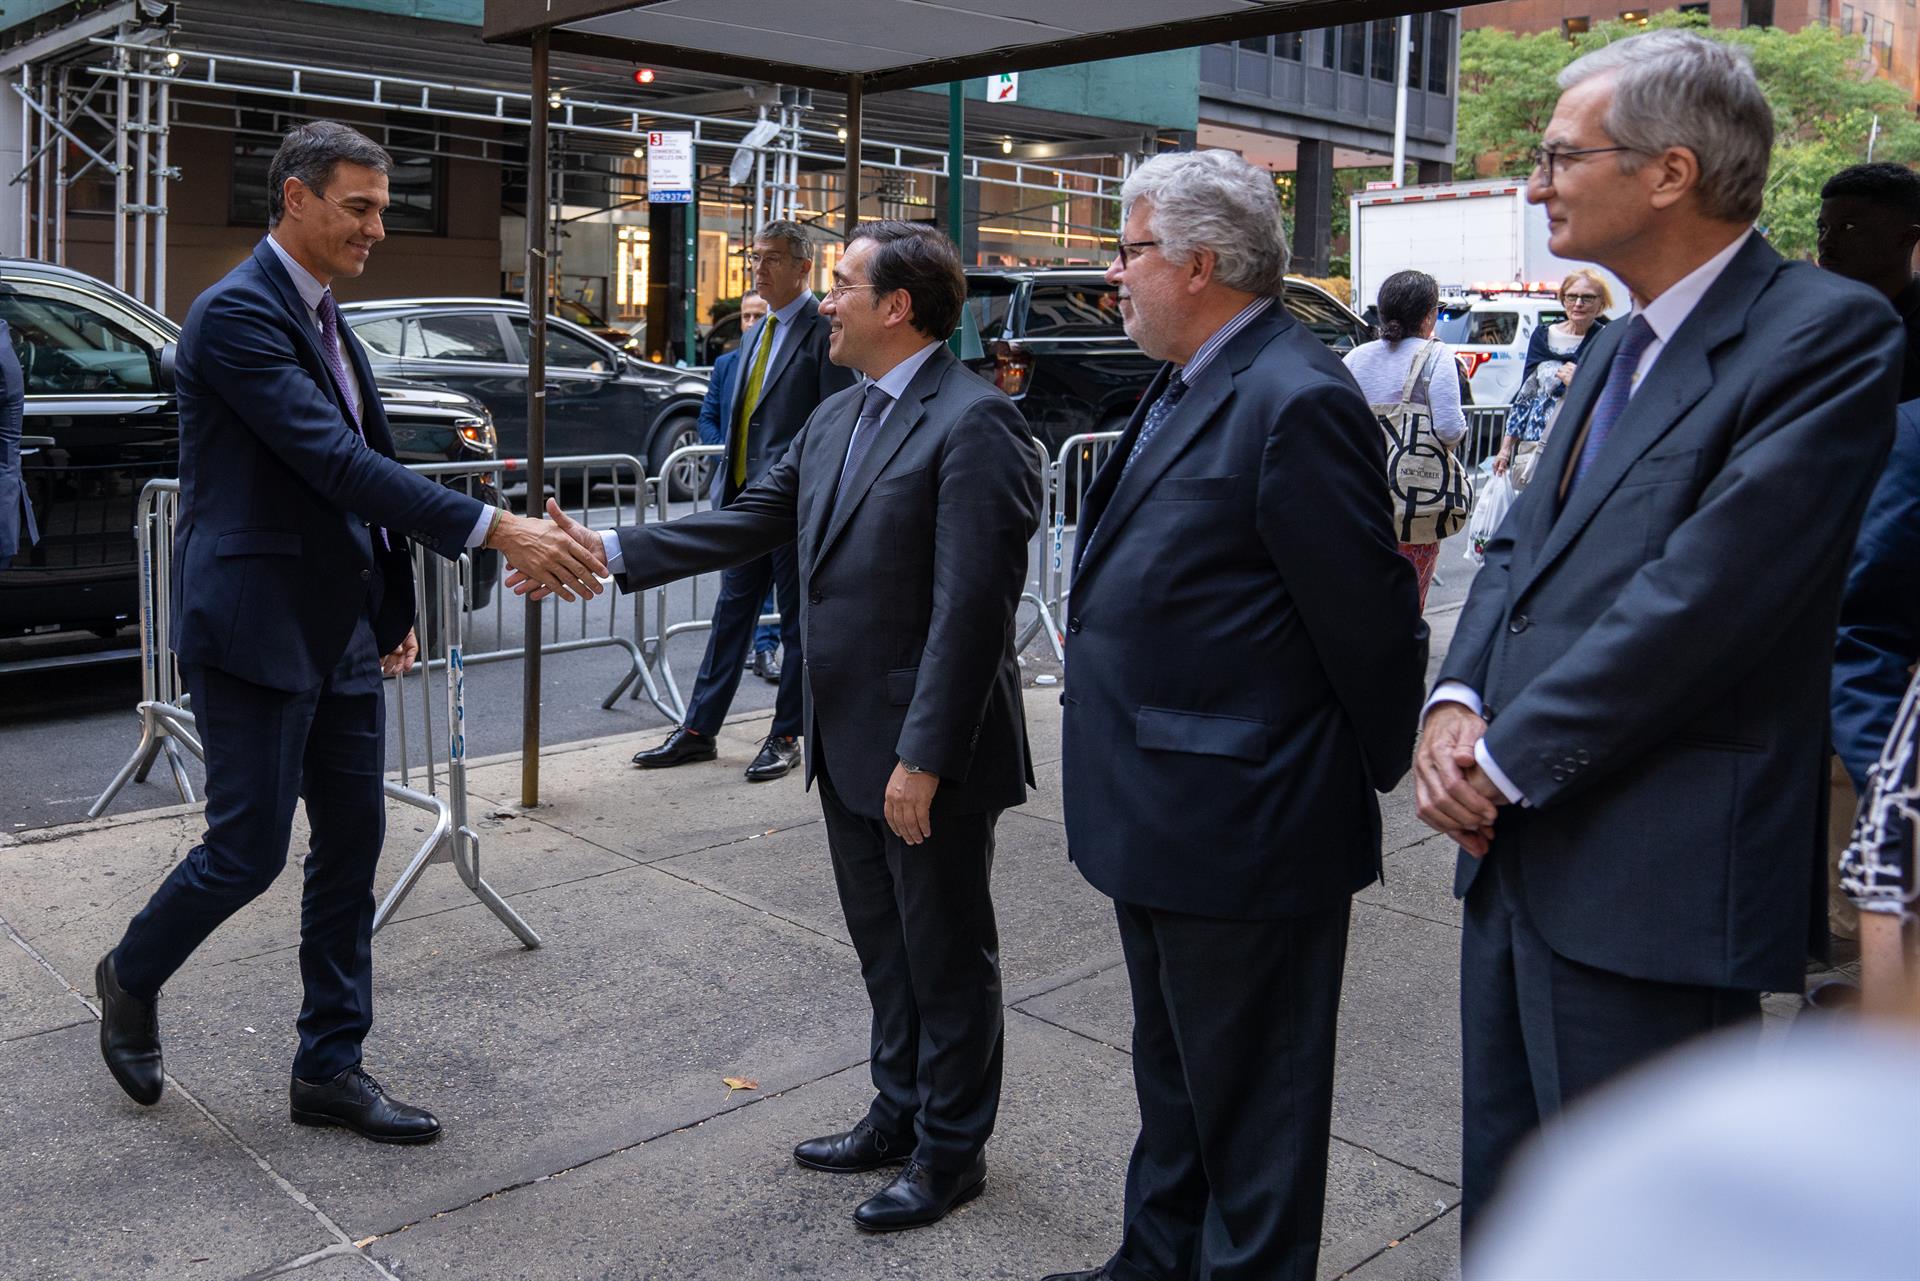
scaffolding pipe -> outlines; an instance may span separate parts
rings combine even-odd
[[[24,168],[16,179],[20,189],[19,200],[19,257],[30,258],[30,187],[26,180],[26,159],[31,151],[31,127],[32,113],[23,105],[31,100],[31,64],[21,66],[19,91],[22,99],[20,150]]]
[[[848,132],[845,156],[845,237],[851,239],[858,227],[861,203],[861,145],[863,122],[863,76],[856,73],[849,76],[846,93]]]
[[[152,307],[165,313],[167,298],[168,221],[167,198],[167,184],[169,177],[169,160],[170,102],[169,85],[163,79],[157,87],[157,109],[159,128],[157,139],[158,157],[154,202],[156,206]]]
[[[44,261],[50,257],[48,230],[50,223],[51,155],[52,134],[48,122],[48,101],[49,69],[44,64],[39,67],[37,93],[40,109],[37,113],[39,142],[36,184],[37,229],[35,239],[36,251],[34,256]]]
[[[149,302],[148,273],[150,158],[151,84],[143,79],[139,84],[135,192],[133,296],[143,302]]]
[[[127,224],[126,207],[128,198],[127,181],[127,132],[129,109],[129,82],[124,76],[118,79],[116,87],[114,247],[114,286],[124,292],[127,285]],[[125,49],[116,49],[116,64],[124,69],[126,62]]]
[[[68,147],[61,145],[56,148],[54,198],[55,207],[54,222],[54,262],[65,266],[67,258],[67,201],[68,181],[66,160]],[[65,121],[69,100],[69,69],[63,66],[58,73],[56,95],[60,120]]]

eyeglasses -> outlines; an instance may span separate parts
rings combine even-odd
[[[1118,260],[1123,270],[1129,265],[1130,255],[1135,251],[1157,247],[1162,243],[1156,240],[1146,240],[1130,242],[1122,240],[1118,244]]]
[[[788,263],[802,261],[786,254],[763,254],[750,251],[744,255],[744,261],[748,267],[765,266],[778,266]]]
[[[1631,147],[1617,146],[1576,149],[1556,149],[1540,146],[1530,150],[1534,176],[1545,173],[1547,186],[1553,186],[1557,163],[1566,159],[1601,154],[1634,151]]]
[[[1564,302],[1571,304],[1577,303],[1588,305],[1597,305],[1601,300],[1598,295],[1587,293],[1570,293],[1564,296]]]
[[[870,284],[841,284],[833,287],[826,291],[823,301],[837,302],[843,295],[859,290],[876,288]]]

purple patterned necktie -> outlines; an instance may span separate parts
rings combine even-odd
[[[1633,387],[1633,380],[1641,358],[1649,344],[1655,339],[1654,331],[1642,315],[1636,313],[1628,322],[1623,338],[1610,362],[1606,378],[1589,420],[1588,431],[1579,456],[1569,494],[1591,468],[1613,427],[1628,403]]]
[[[352,425],[364,444],[368,444],[363,427],[358,420],[358,399],[354,393],[354,384],[341,353],[337,326],[338,312],[334,298],[329,289],[324,291],[317,307],[320,324],[320,343],[323,354],[343,403],[346,419]],[[383,546],[391,550],[392,543],[387,530],[382,526],[378,531]]]

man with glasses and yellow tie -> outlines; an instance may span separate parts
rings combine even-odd
[[[829,327],[807,285],[813,262],[807,231],[794,222],[774,219],[760,231],[749,254],[755,292],[765,300],[771,313],[745,335],[731,373],[734,379],[717,506],[728,506],[782,457],[813,410],[827,397],[854,384],[854,372],[828,360]],[[716,758],[715,738],[736,693],[769,583],[780,609],[784,658],[770,733],[744,776],[753,783],[781,778],[799,764],[803,708],[797,572],[793,546],[789,544],[723,573],[708,644],[684,721],[660,746],[636,753],[633,764],[651,770]]]

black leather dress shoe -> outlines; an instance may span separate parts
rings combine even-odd
[[[647,769],[672,767],[688,762],[714,760],[717,755],[717,746],[712,736],[699,734],[684,727],[677,727],[661,746],[636,753],[632,759],[634,765]]]
[[[913,1148],[913,1138],[891,1139],[881,1134],[865,1119],[849,1131],[806,1140],[794,1147],[794,1158],[798,1164],[817,1170],[839,1173],[863,1172],[906,1161]]]
[[[438,1137],[442,1126],[429,1111],[388,1098],[380,1084],[357,1065],[324,1082],[312,1082],[293,1077],[290,1088],[291,1121],[306,1126],[341,1126],[376,1142],[403,1144],[425,1143]]]
[[[781,664],[777,651],[760,651],[754,655],[752,669],[757,676],[771,683],[777,684],[781,678]]]
[[[746,780],[753,782],[769,781],[783,777],[801,764],[802,752],[798,738],[770,736],[765,740],[761,749],[745,772]]]
[[[1041,1281],[1112,1281],[1112,1275],[1104,1264],[1096,1268],[1072,1272],[1051,1274]]]
[[[857,1227],[870,1232],[898,1231],[929,1225],[941,1219],[952,1209],[979,1196],[984,1191],[986,1167],[983,1154],[962,1171],[945,1173],[932,1170],[913,1160],[888,1185],[852,1212]]]
[[[162,1052],[157,1029],[157,1005],[126,992],[120,987],[111,951],[96,966],[96,992],[101,1001],[102,1015],[100,1031],[101,1052],[108,1068],[123,1090],[136,1102],[149,1106],[159,1101],[163,1088]]]

